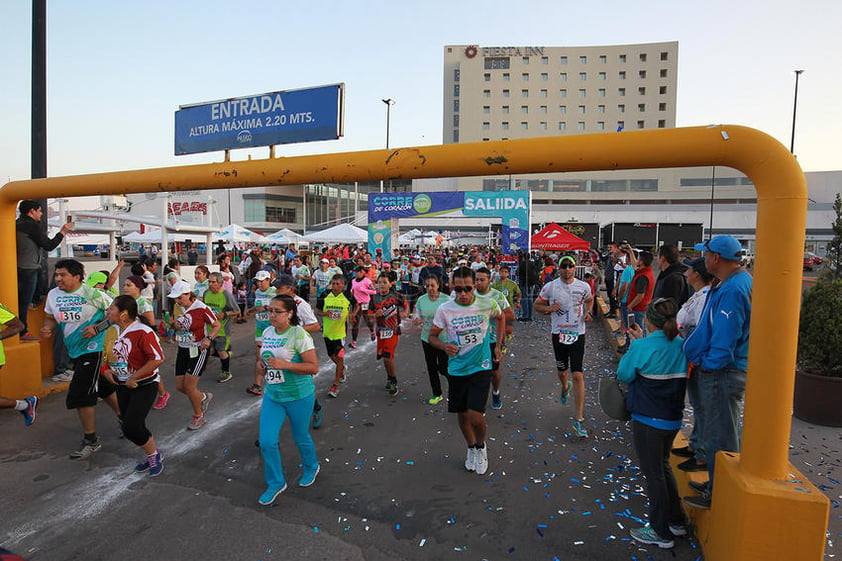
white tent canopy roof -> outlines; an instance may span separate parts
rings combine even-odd
[[[360,243],[367,242],[368,238],[368,233],[367,231],[349,224],[339,224],[339,225],[317,232],[304,236],[304,239],[312,243]]]
[[[264,236],[256,233],[236,224],[228,224],[221,232],[213,234],[213,241],[217,241],[222,240],[228,242],[239,243],[243,242],[262,243],[266,242],[267,238]]]

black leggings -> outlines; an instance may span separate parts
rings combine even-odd
[[[442,396],[442,389],[440,376],[447,377],[448,358],[445,352],[434,347],[428,342],[422,341],[422,345],[433,395],[438,396]]]
[[[122,385],[117,387],[116,394],[122,418],[122,431],[126,438],[138,446],[143,446],[152,436],[145,423],[148,414],[157,397],[157,383],[147,383],[132,389]]]
[[[373,338],[374,335],[374,321],[372,316],[366,311],[359,309],[356,314],[355,319],[351,322],[352,330],[352,340],[356,341],[359,334],[360,326],[360,319],[364,320]]]

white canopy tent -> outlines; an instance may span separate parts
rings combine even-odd
[[[304,236],[305,240],[311,243],[360,243],[367,242],[368,238],[368,233],[367,231],[349,224],[340,224],[330,228]]]
[[[163,243],[163,237],[161,229],[154,229],[144,233],[134,232],[127,234],[122,238],[124,242],[141,243]],[[188,240],[197,241],[204,241],[201,234],[177,232],[168,232],[168,242],[174,242],[172,241],[183,242]]]
[[[275,243],[294,243],[292,244],[306,243],[307,241],[305,237],[288,228],[285,228],[267,236],[267,239]],[[287,241],[282,241],[281,237],[286,240]]]
[[[263,236],[236,224],[228,224],[221,232],[213,234],[212,238],[214,242],[220,240],[233,243],[267,243],[267,238]]]

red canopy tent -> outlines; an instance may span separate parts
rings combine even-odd
[[[578,250],[590,250],[590,244],[586,241],[574,235],[555,223],[551,223],[537,233],[531,236],[531,247],[534,249],[557,250],[571,251]]]

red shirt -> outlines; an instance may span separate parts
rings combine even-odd
[[[629,288],[628,303],[630,304],[640,292],[638,292],[638,285],[641,278],[644,278],[648,281],[641,300],[631,311],[645,311],[648,305],[651,300],[654,288],[654,278],[651,266],[649,267],[642,267],[636,271]]]
[[[151,360],[162,360],[164,356],[158,337],[152,329],[139,321],[135,321],[119,334],[114,342],[109,359],[109,365],[118,381],[124,382],[147,363]],[[137,382],[158,380],[158,369],[155,370]]]
[[[211,325],[216,321],[216,317],[212,310],[201,301],[197,299],[192,304],[183,314],[178,316],[175,321],[177,331],[176,338],[179,347],[183,348],[198,347],[206,336],[206,325]]]

